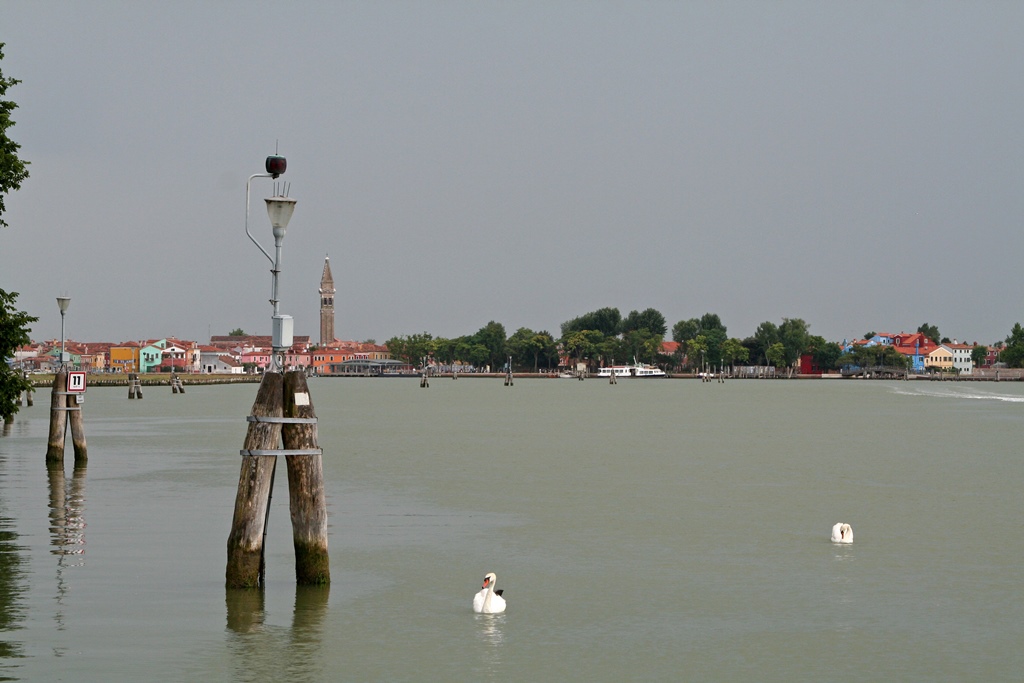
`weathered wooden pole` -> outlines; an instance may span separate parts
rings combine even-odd
[[[322,453],[318,446],[316,414],[309,393],[305,375],[299,371],[292,371],[285,374],[283,403],[285,418],[292,421],[285,422],[281,431],[286,457],[297,583],[301,585],[326,584],[330,582],[326,503],[323,476]]]
[[[75,456],[75,468],[83,466],[87,463],[87,446],[84,428],[84,421],[80,399],[81,393],[73,394],[69,392],[66,396],[66,411],[68,415],[67,419],[71,430],[73,447]]]
[[[264,451],[279,448],[282,426],[280,421],[260,422],[261,417],[281,418],[283,410],[282,400],[283,378],[279,372],[266,372],[253,405],[245,442],[231,530],[227,544],[226,584],[228,588],[255,588],[263,583],[263,556],[266,521],[277,456],[252,454],[253,451]]]
[[[63,367],[55,374],[51,391],[51,405],[49,431],[46,459],[47,463],[63,463],[66,430],[67,424],[67,370]]]

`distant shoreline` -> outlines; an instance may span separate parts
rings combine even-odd
[[[186,374],[177,374],[183,385],[192,386],[260,383],[262,375],[243,374]],[[1013,382],[1024,381],[1024,371],[1012,370],[1001,370],[998,378],[991,374],[950,377],[911,375],[909,381],[970,382]],[[726,382],[758,380],[840,380],[859,381],[866,378],[845,378],[837,373],[824,374],[799,374],[788,377],[782,374],[771,377],[738,376],[725,378]],[[86,384],[90,387],[113,386],[128,387],[129,379],[127,374],[89,373]],[[147,373],[138,375],[142,386],[170,386],[171,373]],[[642,378],[618,377],[622,381],[650,381],[658,379],[700,379],[697,373],[673,373],[661,378]],[[513,373],[513,379],[552,379],[575,380],[553,373],[526,373]],[[506,373],[457,373],[457,379],[505,379]],[[29,376],[33,387],[43,388],[52,386],[54,374],[37,374]],[[452,379],[452,373],[438,373],[429,376],[434,379]],[[351,377],[346,375],[322,375],[315,378],[333,379]],[[390,377],[396,379],[419,379],[421,374]],[[887,377],[871,377],[870,380],[904,381]],[[606,378],[590,375],[585,380],[608,380]],[[709,382],[718,383],[717,378],[712,378]]]

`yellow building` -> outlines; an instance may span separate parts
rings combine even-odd
[[[925,369],[934,371],[951,372],[953,365],[953,354],[951,350],[943,346],[939,346],[929,353],[924,360]]]
[[[140,347],[136,344],[129,343],[121,346],[112,346],[109,351],[109,367],[111,371],[129,373],[138,372]]]

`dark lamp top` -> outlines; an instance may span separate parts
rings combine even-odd
[[[287,163],[284,157],[276,155],[272,155],[267,157],[265,165],[266,172],[272,174],[275,179],[286,171]]]

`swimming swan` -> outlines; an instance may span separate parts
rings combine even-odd
[[[473,603],[473,610],[475,613],[492,614],[501,613],[505,611],[506,607],[506,602],[502,596],[502,591],[497,591],[493,589],[496,582],[496,574],[492,572],[485,574],[483,582],[482,589],[474,596]]]
[[[836,523],[832,530],[831,541],[835,543],[840,543],[851,544],[853,541],[853,533],[851,525],[846,523]]]

